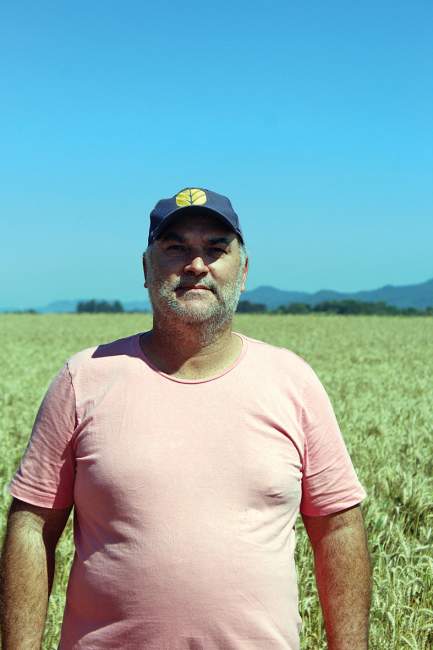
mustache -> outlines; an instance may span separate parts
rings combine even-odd
[[[185,281],[179,280],[175,285],[172,290],[183,289],[189,289],[194,288],[198,286],[205,287],[215,293],[216,293],[216,288],[214,284],[203,280],[193,283]]]

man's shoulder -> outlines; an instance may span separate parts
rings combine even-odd
[[[250,357],[258,363],[263,363],[275,369],[280,369],[284,372],[288,372],[305,377],[309,375],[312,369],[308,362],[298,353],[288,348],[282,346],[278,346],[265,341],[242,335],[247,341],[250,352]]]
[[[119,362],[127,357],[134,356],[135,347],[139,334],[134,334],[129,336],[85,348],[75,353],[67,359],[67,364],[72,374],[86,368],[100,366]]]

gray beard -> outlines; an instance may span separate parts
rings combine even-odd
[[[179,281],[174,287],[167,282],[162,282],[154,276],[151,269],[149,269],[148,286],[149,295],[154,314],[154,318],[157,322],[159,327],[172,332],[177,338],[183,338],[188,332],[188,336],[193,335],[197,342],[203,345],[212,342],[220,331],[224,330],[233,318],[240,298],[243,270],[241,266],[237,279],[221,288],[211,284],[207,281],[200,281],[200,284],[204,284],[212,289],[216,298],[211,304],[195,305],[191,310],[188,305],[188,300],[182,304],[177,300],[174,290],[183,282]],[[195,304],[197,299],[193,298]]]

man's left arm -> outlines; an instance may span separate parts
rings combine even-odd
[[[303,521],[313,549],[316,580],[326,631],[329,650],[368,650],[369,613],[371,601],[371,568],[365,529],[360,504],[342,511],[323,516],[302,516]]]

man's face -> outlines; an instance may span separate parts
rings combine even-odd
[[[247,259],[243,264],[239,243],[235,234],[215,217],[195,215],[191,214],[173,221],[147,252],[145,262],[145,285],[148,289],[155,315],[169,313],[185,323],[206,323],[216,325],[224,323],[231,319],[236,310],[240,294],[244,290],[248,264]]]

